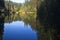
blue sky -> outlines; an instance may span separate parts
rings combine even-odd
[[[24,3],[26,1],[24,0],[10,0],[17,3]]]

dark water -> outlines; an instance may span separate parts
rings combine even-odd
[[[4,23],[4,29],[3,36],[3,40],[37,40],[37,32],[31,28],[32,27],[28,24],[29,25],[24,25],[26,24],[22,21],[14,21],[10,23]]]
[[[32,27],[28,24],[29,25],[25,25],[23,21],[14,21],[10,23],[4,23],[4,31],[3,36],[3,40],[37,40],[37,32],[31,28]]]

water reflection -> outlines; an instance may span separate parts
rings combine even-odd
[[[1,34],[0,32],[1,36],[0,34],[1,38],[0,36],[1,40],[52,40],[54,36],[52,32],[54,32],[54,30],[53,29],[49,27],[45,27],[40,25],[40,21],[35,19],[34,20],[33,22],[33,18],[27,19],[27,18],[21,21],[20,17],[19,19],[18,16],[19,15],[15,16],[16,18],[11,17],[11,21],[10,18],[9,20],[7,16],[4,23],[4,19],[2,20],[0,20],[0,30]],[[3,31],[4,29],[4,33]],[[1,30],[2,30],[2,31],[1,32]]]
[[[32,17],[31,16],[27,16],[26,18],[25,16],[23,17],[24,19],[20,18],[20,16],[16,15],[16,14],[8,16],[5,17],[5,20],[4,20],[5,22],[1,22],[1,25],[3,23],[4,26],[4,29],[3,30],[4,30],[4,32],[2,32],[3,33],[3,35],[1,35],[1,37],[3,40],[53,40],[54,37],[53,32],[55,32],[55,30],[52,28],[47,26],[47,25],[43,25],[43,26],[41,25],[39,20],[36,20],[36,18],[35,18],[33,16]],[[4,37],[2,38],[2,36]],[[25,18],[24,17],[25,17]],[[50,26],[50,25],[49,25]],[[3,26],[2,26],[3,27]],[[2,28],[1,29],[2,29]]]
[[[2,37],[4,29],[2,28],[4,28],[4,24],[0,22],[0,40],[2,40]]]
[[[1,40],[3,39],[3,40],[52,40],[53,37],[55,36],[52,34],[52,31],[55,31],[52,28],[48,28],[47,27],[45,28],[45,27],[40,25],[40,21],[33,18],[33,17],[32,18],[29,16],[29,18],[25,18],[25,19],[23,19],[23,20],[18,17],[18,15],[16,15],[16,16],[14,15],[15,17],[12,16],[13,17],[9,16],[9,18],[8,18],[8,16],[5,18],[5,22],[4,22],[4,19],[0,21],[1,23],[0,25],[5,28],[1,28],[1,30],[4,30],[4,32],[3,31],[0,32],[3,33],[1,34]],[[3,25],[1,25],[2,23]],[[2,35],[2,34],[4,34]],[[9,18],[10,18],[10,19]],[[22,21],[21,20],[22,20]],[[3,21],[3,22],[2,22]],[[3,36],[3,37],[2,37]]]
[[[3,17],[2,18],[0,17],[0,40],[2,40],[3,39],[3,32],[4,32],[4,18]],[[0,15],[1,16],[1,15]]]
[[[25,26],[23,21],[15,21],[11,23],[5,23],[4,26],[5,26],[4,31],[3,40],[37,40],[37,35],[35,30],[32,30],[31,26],[29,24],[26,26]]]

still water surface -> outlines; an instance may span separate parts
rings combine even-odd
[[[29,25],[25,25],[23,21],[14,21],[10,23],[4,23],[4,29],[3,36],[3,40],[37,40],[37,32],[31,28],[32,27],[28,24]]]

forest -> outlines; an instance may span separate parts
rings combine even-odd
[[[29,25],[31,25],[31,28],[36,30],[37,32],[37,34],[38,40],[60,40],[60,30],[59,32],[60,28],[60,0],[25,0],[25,3],[17,3],[10,1],[5,1],[5,8],[6,10],[5,11],[7,16],[3,15],[5,14],[0,14],[1,15],[3,16],[0,16],[0,19],[4,18],[5,16],[4,22],[8,22],[6,23],[10,22],[11,24],[12,21],[16,21],[17,19],[20,20],[24,21],[24,22],[27,26],[29,22]],[[2,10],[0,10],[0,11],[4,11]],[[6,12],[7,9],[8,12]],[[0,22],[1,21],[3,20],[0,20]],[[3,8],[3,5],[2,6]],[[1,9],[1,8],[0,7],[0,9]]]

